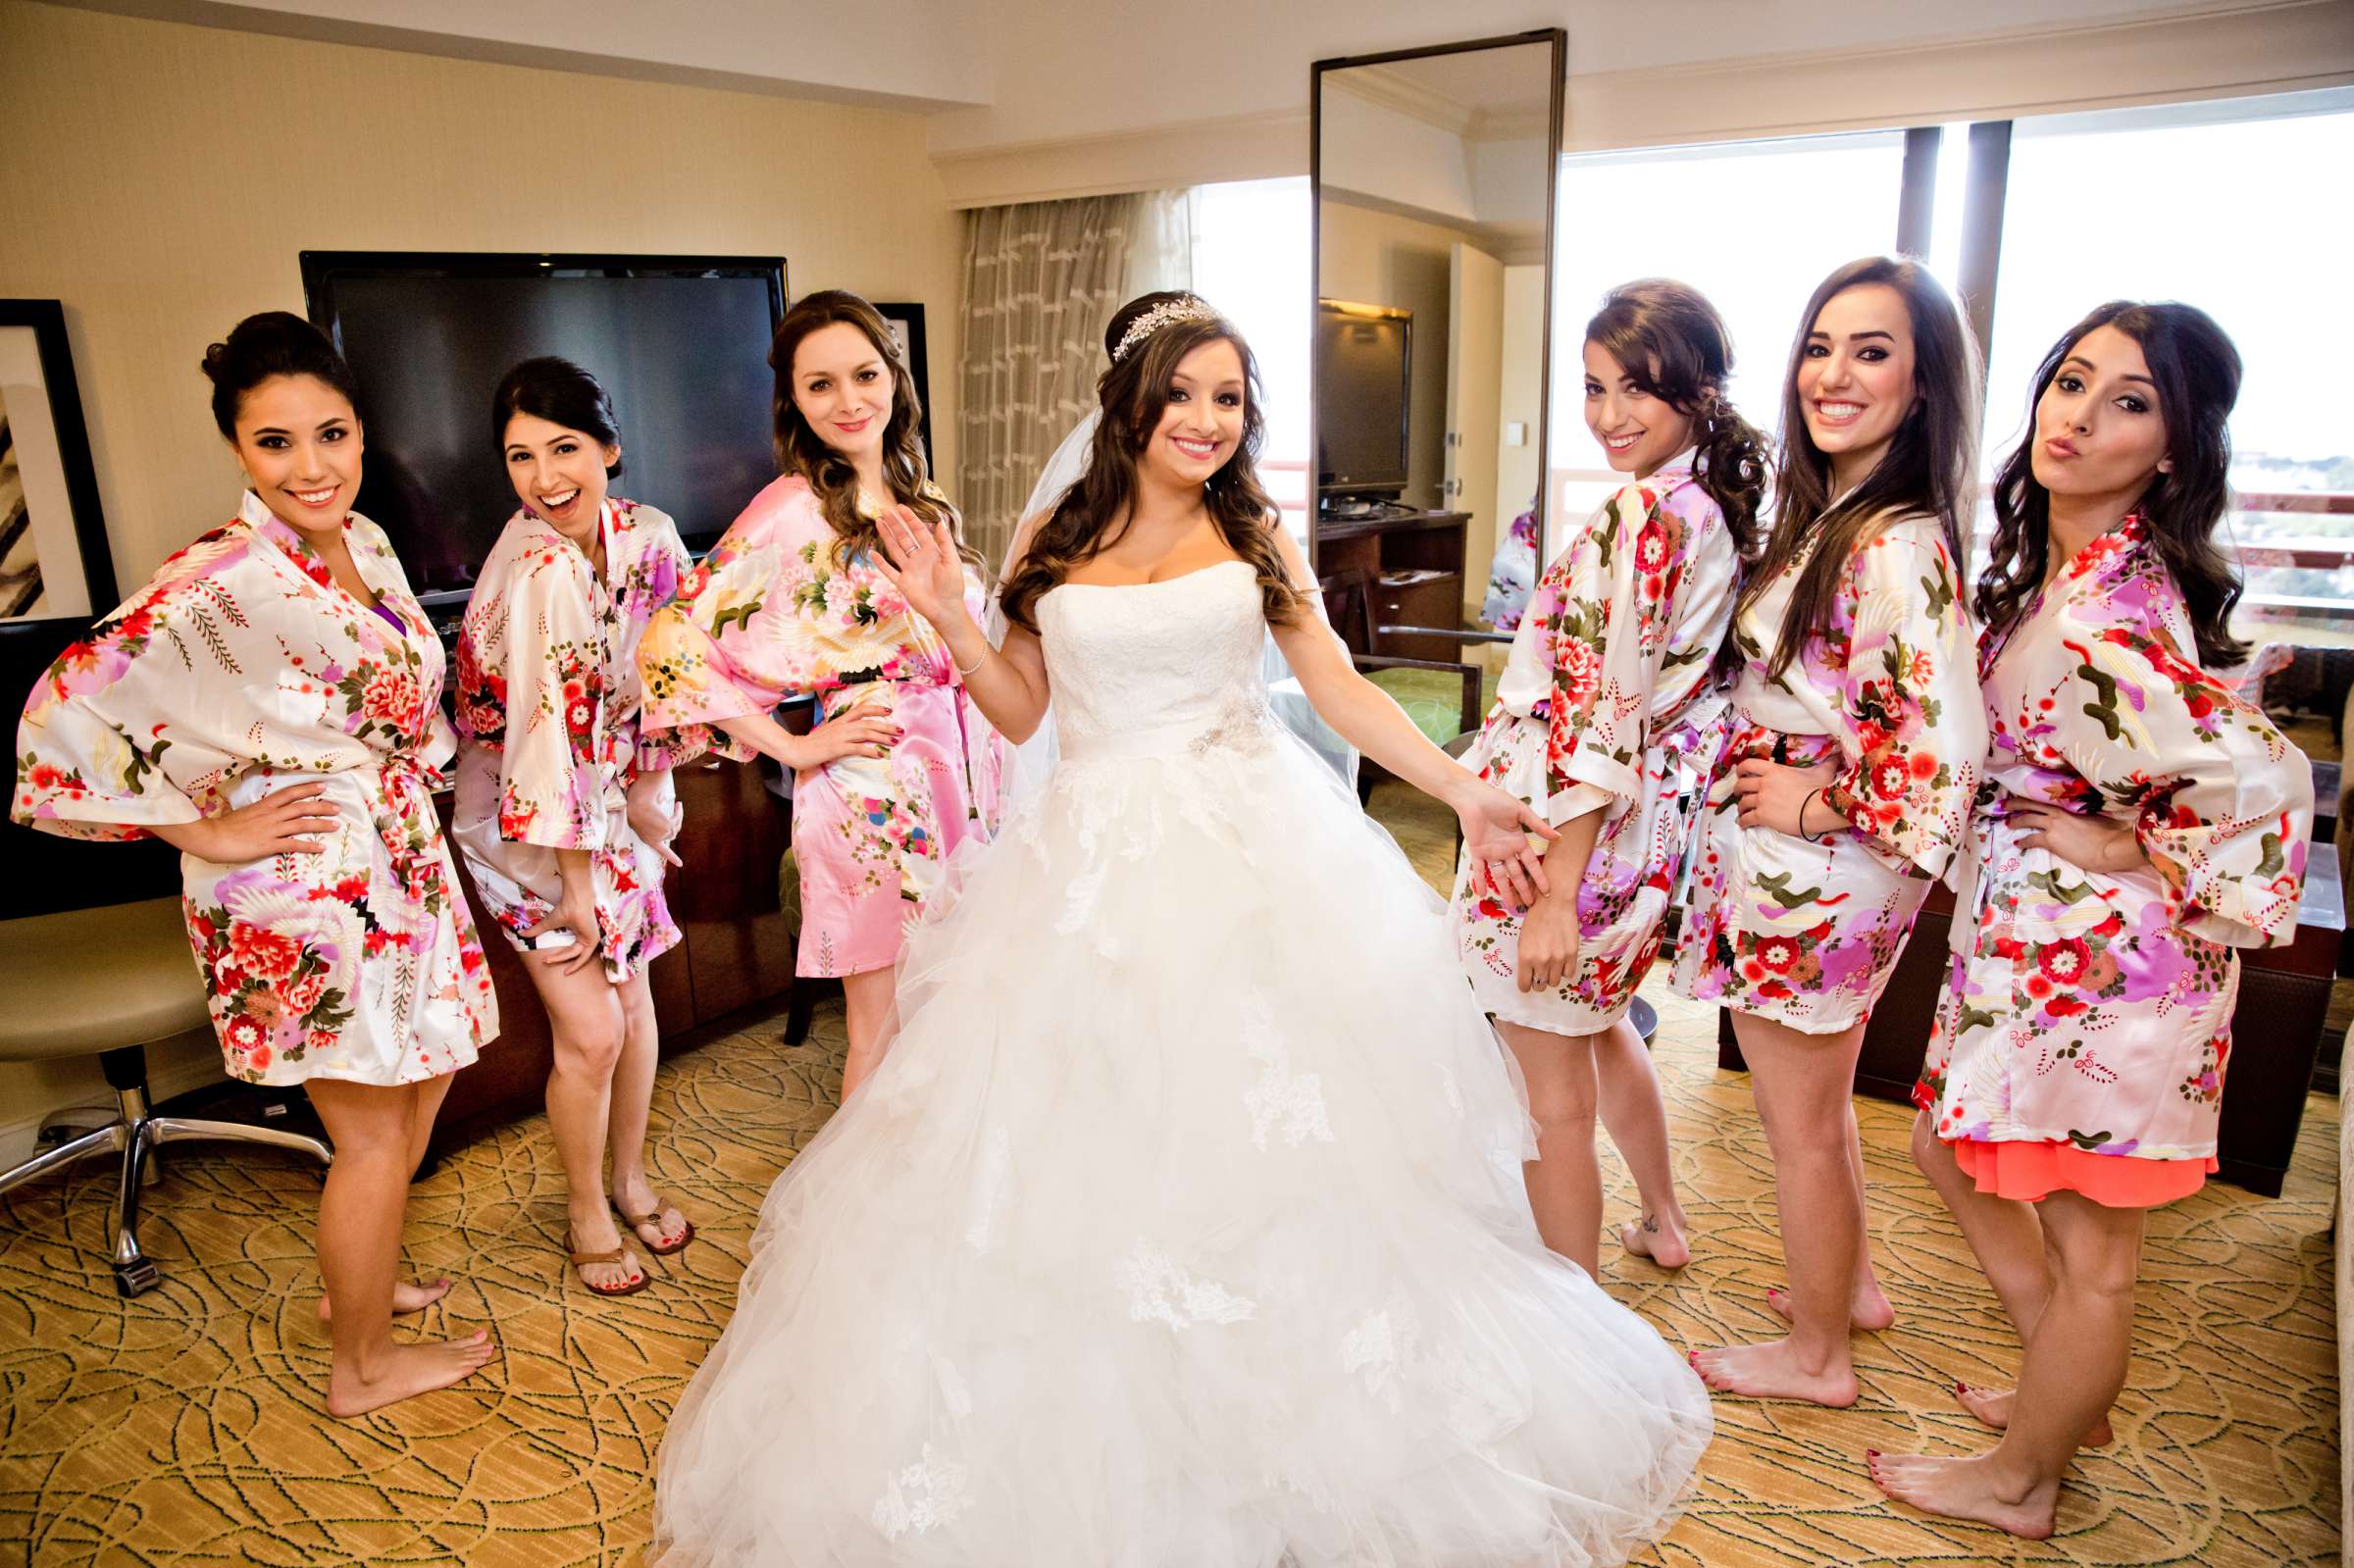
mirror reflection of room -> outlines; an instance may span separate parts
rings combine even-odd
[[[1329,65],[1317,76],[1317,296],[1314,329],[1318,571],[1343,635],[1360,657],[1413,661],[1366,669],[1442,744],[1462,731],[1465,716],[1484,707],[1504,648],[1484,634],[1509,626],[1527,585],[1516,565],[1498,593],[1496,563],[1535,559],[1542,515],[1550,172],[1559,44],[1546,37]]]

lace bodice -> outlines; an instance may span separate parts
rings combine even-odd
[[[1066,757],[1092,752],[1173,749],[1237,721],[1263,715],[1267,696],[1260,666],[1265,627],[1255,571],[1246,562],[1227,561],[1165,582],[1113,585],[1065,583],[1052,589],[1039,602],[1040,627],[1059,742]]]

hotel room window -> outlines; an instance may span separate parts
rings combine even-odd
[[[1251,343],[1266,391],[1266,438],[1259,477],[1300,538],[1306,537],[1306,470],[1308,451],[1309,321],[1311,210],[1310,184],[1305,177],[1204,185],[1194,190],[1193,264],[1195,291],[1226,313]]]
[[[2239,632],[2257,640],[2354,644],[2354,430],[2340,378],[2354,358],[2354,313],[2346,309],[2345,257],[2354,252],[2354,205],[2327,195],[2330,172],[2354,167],[2354,90],[2334,90],[2152,109],[2025,119],[2014,123],[1992,334],[1985,442],[1988,473],[2022,433],[2029,379],[2047,347],[2089,308],[2111,298],[2178,299],[2207,310],[2233,338],[2245,363],[2241,393],[2231,424],[2236,509],[2231,531],[2248,580]]]

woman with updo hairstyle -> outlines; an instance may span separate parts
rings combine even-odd
[[[480,571],[457,638],[456,721],[463,736],[451,832],[492,920],[519,950],[549,1018],[555,1053],[547,1087],[547,1112],[569,1187],[569,1255],[587,1289],[605,1296],[643,1290],[648,1278],[613,1224],[616,1212],[647,1252],[669,1256],[691,1240],[694,1227],[651,1189],[643,1152],[659,1036],[646,966],[681,940],[662,889],[678,821],[669,750],[643,737],[638,646],[654,613],[671,600],[691,563],[670,517],[608,491],[622,465],[621,432],[607,393],[587,370],[558,357],[523,361],[502,379],[491,402],[489,434],[520,503]]]
[[[742,758],[764,754],[793,773],[793,840],[803,913],[795,974],[843,979],[848,1042],[842,1093],[846,1100],[876,1064],[890,1014],[902,927],[943,891],[949,856],[995,831],[1004,745],[970,699],[944,640],[878,569],[877,517],[896,506],[954,531],[957,514],[928,475],[915,383],[885,321],[864,298],[836,289],[807,295],[785,314],[772,344],[776,448],[783,476],[754,497],[649,628],[640,652],[646,691],[642,732]],[[788,733],[771,711],[795,694],[816,697],[819,721],[806,735]],[[985,593],[970,550],[959,545],[977,614]]]
[[[1918,1087],[1914,1157],[1955,1215],[2025,1347],[2017,1391],[1954,1385],[1963,1406],[2003,1437],[1971,1457],[1873,1456],[1873,1477],[1894,1498],[2033,1538],[2051,1535],[2061,1481],[2077,1448],[2110,1442],[2109,1412],[2127,1373],[2140,1244],[2148,1211],[2195,1192],[2213,1171],[2242,949],[2292,941],[2312,823],[2312,767],[2262,713],[2212,675],[2246,655],[2227,625],[2241,582],[2214,538],[2229,505],[2227,421],[2241,383],[2238,352],[2211,317],[2185,304],[2115,302],[2098,307],[2054,343],[2034,379],[2028,433],[1997,474],[1992,557],[1978,581],[1978,672],[1991,742],[1987,776],[1957,894],[1950,981]]]
[[[93,840],[159,836],[181,851],[187,928],[230,1076],[252,1084],[304,1087],[335,1147],[317,1217],[317,1247],[333,1345],[325,1408],[346,1418],[464,1379],[495,1353],[486,1332],[448,1340],[395,1342],[390,1319],[439,1300],[450,1285],[396,1282],[406,1195],[450,1079],[498,1032],[494,995],[432,798],[456,742],[439,706],[442,649],[382,530],[350,509],[361,482],[363,435],[352,373],[315,326],[275,311],[246,319],[204,356],[217,427],[247,481],[237,516],[167,559],[145,585],[62,655],[32,691],[18,733],[17,821]]]
[[[1451,912],[1458,960],[1524,1074],[1540,1142],[1524,1173],[1539,1228],[1552,1248],[1597,1273],[1603,1197],[1594,1136],[1598,1107],[1639,1186],[1641,1216],[1618,1231],[1625,1249],[1671,1269],[1689,1260],[1685,1217],[1674,1189],[1662,1094],[1641,1038],[1625,1017],[1659,951],[1700,800],[1729,731],[1730,709],[1715,674],[1766,483],[1768,443],[1724,398],[1733,359],[1722,318],[1700,292],[1670,279],[1646,279],[1612,288],[1584,329],[1583,411],[1590,431],[1625,483],[1576,531],[1535,585],[1486,721],[1464,762],[1561,831],[1545,854],[1552,888],[1521,911],[1461,863]]]

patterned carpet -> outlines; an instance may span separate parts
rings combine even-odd
[[[494,1324],[504,1356],[470,1384],[348,1425],[316,1413],[328,1360],[308,1258],[318,1178],[288,1158],[176,1149],[142,1234],[166,1283],[130,1303],[116,1299],[101,1250],[109,1178],[97,1164],[0,1198],[0,1566],[463,1563],[475,1568],[635,1563],[649,1527],[651,1462],[673,1400],[724,1323],[764,1189],[832,1108],[843,1046],[838,1003],[797,1050],[767,1021],[668,1062],[656,1086],[656,1179],[701,1225],[703,1239],[657,1272],[654,1289],[618,1302],[594,1299],[560,1271],[561,1181],[544,1124],[535,1118],[468,1147],[418,1186],[407,1237],[416,1268],[462,1280],[427,1331]],[[2221,1186],[2159,1215],[2151,1227],[2135,1356],[2113,1448],[2081,1462],[2051,1543],[2031,1544],[1901,1513],[1871,1491],[1860,1464],[1864,1448],[1967,1451],[1984,1439],[1949,1395],[1953,1380],[2007,1381],[2018,1354],[1958,1235],[1909,1162],[1901,1109],[1863,1101],[1875,1258],[1904,1317],[1896,1329],[1858,1341],[1866,1396],[1847,1413],[1720,1399],[1718,1433],[1688,1513],[1646,1563],[1697,1568],[2066,1563],[2257,1568],[2336,1560],[2337,1412],[2328,1239],[2338,1106],[2316,1096],[2285,1197],[2268,1202]],[[1767,1165],[1745,1080],[1714,1069],[1713,1013],[1659,994],[1664,1024],[1656,1047],[1697,1235],[1697,1261],[1679,1278],[1606,1253],[1605,1284],[1680,1346],[1770,1332],[1761,1292],[1780,1279]],[[1445,859],[1447,824],[1383,801],[1381,813],[1426,868]],[[1623,1174],[1612,1166],[1613,1220],[1627,1211]]]

